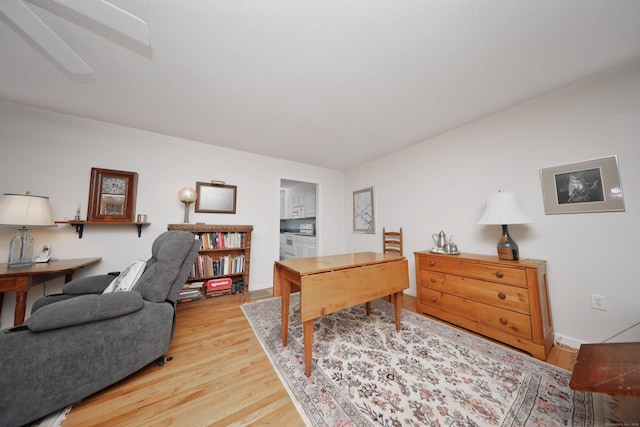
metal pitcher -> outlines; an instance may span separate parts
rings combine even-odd
[[[432,238],[438,249],[444,249],[444,248],[447,243],[446,234],[441,229],[441,232],[437,234],[433,233]]]

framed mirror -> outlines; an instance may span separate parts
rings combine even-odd
[[[130,172],[96,168],[91,168],[91,176],[89,198],[88,202],[87,221],[92,222],[133,222],[135,213],[138,174],[134,172]]]
[[[202,213],[223,213],[236,214],[236,194],[237,186],[213,183],[197,182],[196,185],[197,198],[195,204],[195,212]]]

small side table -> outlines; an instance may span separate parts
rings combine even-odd
[[[1,314],[4,292],[11,291],[16,292],[16,303],[14,315],[14,326],[22,324],[25,317],[27,293],[30,287],[61,276],[65,276],[65,283],[72,279],[74,271],[80,268],[99,262],[102,258],[85,258],[81,259],[57,260],[44,263],[35,263],[29,266],[21,267],[9,267],[6,263],[0,264],[0,312]]]
[[[640,342],[622,343],[586,344],[581,345],[569,385],[571,389],[581,391],[603,393],[617,395],[625,395],[640,396]]]

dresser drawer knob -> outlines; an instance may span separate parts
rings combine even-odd
[[[430,261],[429,264],[431,267],[435,266],[435,261]]]
[[[437,300],[437,298],[432,296],[431,299],[431,301],[435,303]]]
[[[438,280],[434,277],[431,277],[430,279],[431,283],[434,283]]]
[[[498,271],[495,273],[496,277],[501,278],[503,278],[504,274],[502,273],[504,272]]]
[[[499,298],[503,300],[506,299],[506,294],[504,292],[500,292],[498,295]]]
[[[505,317],[501,317],[499,320],[501,324],[506,325],[508,323],[506,318]]]

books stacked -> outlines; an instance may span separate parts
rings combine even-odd
[[[202,292],[203,282],[193,282],[185,284],[185,285],[180,293],[177,298],[177,302],[179,303],[191,301],[198,300],[203,298]]]
[[[239,293],[243,293],[244,291],[244,281],[243,277],[237,277],[232,280],[231,291],[232,294]]]

